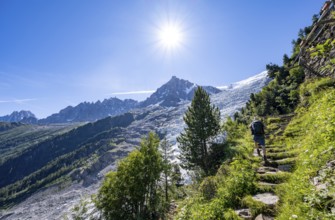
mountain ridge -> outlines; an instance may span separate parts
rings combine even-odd
[[[26,110],[22,110],[20,111],[13,111],[11,114],[3,116],[0,117],[0,122],[23,122],[23,123],[27,122],[31,122],[31,124],[33,124],[37,122],[37,118],[36,117],[31,111]]]
[[[75,106],[68,106],[60,110],[59,112],[42,119],[37,119],[35,115],[29,111],[21,111],[19,112],[15,111],[9,115],[0,117],[0,121],[7,122],[20,122],[26,124],[37,124],[35,123],[44,124],[64,123],[83,122],[92,122],[110,116],[120,115],[136,108],[143,108],[152,105],[158,105],[168,107],[175,107],[179,105],[183,102],[192,100],[195,90],[198,85],[187,80],[173,76],[170,80],[159,88],[145,100],[140,102],[132,99],[126,99],[122,100],[115,97],[102,100],[104,101],[88,102],[84,101]],[[228,86],[221,86],[217,87],[211,86],[202,86],[210,95],[219,93],[223,91],[234,89],[245,84],[266,76],[266,71],[248,78],[245,80],[234,83]],[[19,114],[24,116],[17,115]]]

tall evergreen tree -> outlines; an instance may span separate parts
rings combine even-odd
[[[209,175],[210,169],[209,161],[210,147],[210,141],[214,136],[218,134],[220,127],[220,112],[218,108],[213,105],[211,105],[209,96],[203,88],[199,86],[195,92],[194,97],[191,104],[185,114],[184,119],[186,126],[181,134],[177,139],[180,145],[181,153],[182,167],[188,169],[193,169],[199,167],[204,171],[205,175]]]

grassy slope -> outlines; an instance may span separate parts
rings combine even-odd
[[[1,156],[0,160],[0,164],[4,163],[9,157],[14,157],[30,147],[44,141],[65,133],[76,127],[82,125],[78,123],[78,124],[61,125],[57,125],[41,126],[33,125],[21,124],[17,126],[12,126],[13,128],[0,132],[0,152]]]
[[[335,159],[335,88],[335,81],[328,79],[319,79],[317,81],[306,83],[301,87],[300,92],[303,101],[296,111],[297,115],[291,122],[285,131],[284,136],[284,143],[294,149],[298,150],[298,155],[295,171],[287,183],[283,184],[277,191],[281,196],[282,202],[279,211],[278,219],[289,219],[297,216],[300,219],[335,219],[335,210],[330,210],[335,208],[335,194],[335,173],[331,172],[325,176],[322,182],[328,182],[329,186],[324,190],[317,190],[313,183],[313,178],[318,176],[318,171],[330,161]]]
[[[267,149],[278,154],[271,153],[278,156],[289,157],[283,163],[296,163],[292,174],[286,176],[275,189],[265,189],[257,185],[258,175],[255,171],[260,162],[259,158],[251,156],[253,146],[252,139],[246,127],[240,127],[231,139],[233,144],[229,148],[235,148],[237,153],[231,163],[227,162],[221,166],[216,176],[207,178],[198,185],[193,186],[193,190],[188,190],[187,198],[179,203],[179,210],[175,219],[240,219],[233,210],[250,207],[253,216],[262,213],[272,212],[279,219],[317,219],[335,219],[335,213],[331,212],[332,207],[334,212],[335,173],[329,169],[322,174],[321,182],[329,184],[326,189],[318,191],[312,183],[313,178],[318,175],[318,171],[330,161],[335,159],[335,81],[331,79],[319,79],[312,82],[306,82],[301,86],[300,91],[302,102],[297,109],[295,115],[287,127],[283,126],[278,118],[267,118],[269,136],[268,143],[272,145]],[[264,205],[251,201],[251,195],[264,191],[273,191],[280,196],[280,203],[272,210],[268,210]],[[282,178],[278,175],[273,177],[278,179]]]

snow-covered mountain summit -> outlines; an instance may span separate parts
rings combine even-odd
[[[256,84],[268,81],[269,80],[267,76],[267,71],[264,71],[258,74],[241,81],[236,82],[229,85],[223,86],[218,86],[217,88],[225,91],[228,90],[232,90],[241,88],[249,86],[253,86],[253,84]]]
[[[190,82],[186,80],[177,78],[178,77],[174,76],[166,83],[159,88],[148,98],[140,104],[141,107],[145,107],[151,105],[159,104],[161,106],[170,107],[174,107],[180,104],[181,101],[189,101],[193,99],[194,92],[198,85]],[[209,94],[216,94],[220,92],[220,90],[214,87],[210,86],[202,86]]]

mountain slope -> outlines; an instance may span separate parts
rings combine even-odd
[[[74,172],[76,168],[84,166],[88,169],[86,160],[95,156],[92,154],[100,154],[116,147],[110,143],[110,139],[114,137],[122,131],[122,127],[128,126],[134,119],[131,113],[112,118],[110,117],[93,123],[89,123],[73,129],[67,132],[38,142],[34,140],[35,136],[26,137],[32,144],[28,147],[24,148],[21,152],[14,154],[2,161],[0,165],[0,175],[7,177],[0,180],[0,206],[20,201],[35,191],[54,181],[59,178],[65,178],[70,172]],[[71,173],[74,178],[80,174],[80,173]],[[115,153],[125,156],[117,151]],[[9,141],[8,137],[5,143]],[[107,161],[110,163],[113,161]]]
[[[183,115],[191,101],[184,101],[175,107],[168,107],[154,104],[141,108],[137,108],[123,116],[108,118],[84,125],[65,133],[51,138],[41,143],[33,144],[21,153],[0,165],[0,176],[7,176],[1,183],[4,187],[0,188],[0,198],[6,198],[1,201],[2,206],[17,203],[32,194],[29,199],[9,211],[12,215],[7,219],[13,219],[28,216],[36,218],[58,219],[62,214],[58,211],[49,206],[62,206],[65,212],[72,207],[68,205],[79,202],[82,193],[91,194],[95,192],[105,172],[112,169],[118,159],[123,157],[139,144],[141,137],[151,131],[156,131],[159,135],[167,134],[168,141],[173,145],[170,151],[172,155],[171,160],[176,162],[179,154],[176,138],[184,127]],[[252,92],[257,92],[270,80],[264,76],[256,82],[247,84],[243,87],[220,92],[211,96],[213,103],[220,107],[223,116],[232,115],[244,105]],[[50,191],[47,185],[57,187],[65,183],[66,187],[62,186],[62,190]],[[121,119],[127,124],[115,126],[110,122]],[[76,195],[66,200],[62,199],[74,194]],[[34,142],[32,138],[26,137],[29,142]],[[4,197],[6,192],[15,192]],[[24,164],[16,164],[21,160]],[[46,192],[49,196],[41,196]],[[10,167],[14,169],[9,173]],[[36,193],[37,188],[41,193]]]
[[[26,123],[28,122],[35,123],[37,122],[37,118],[36,117],[32,112],[23,110],[21,111],[15,111],[13,112],[9,115],[4,116],[0,117],[0,122],[21,122]]]

